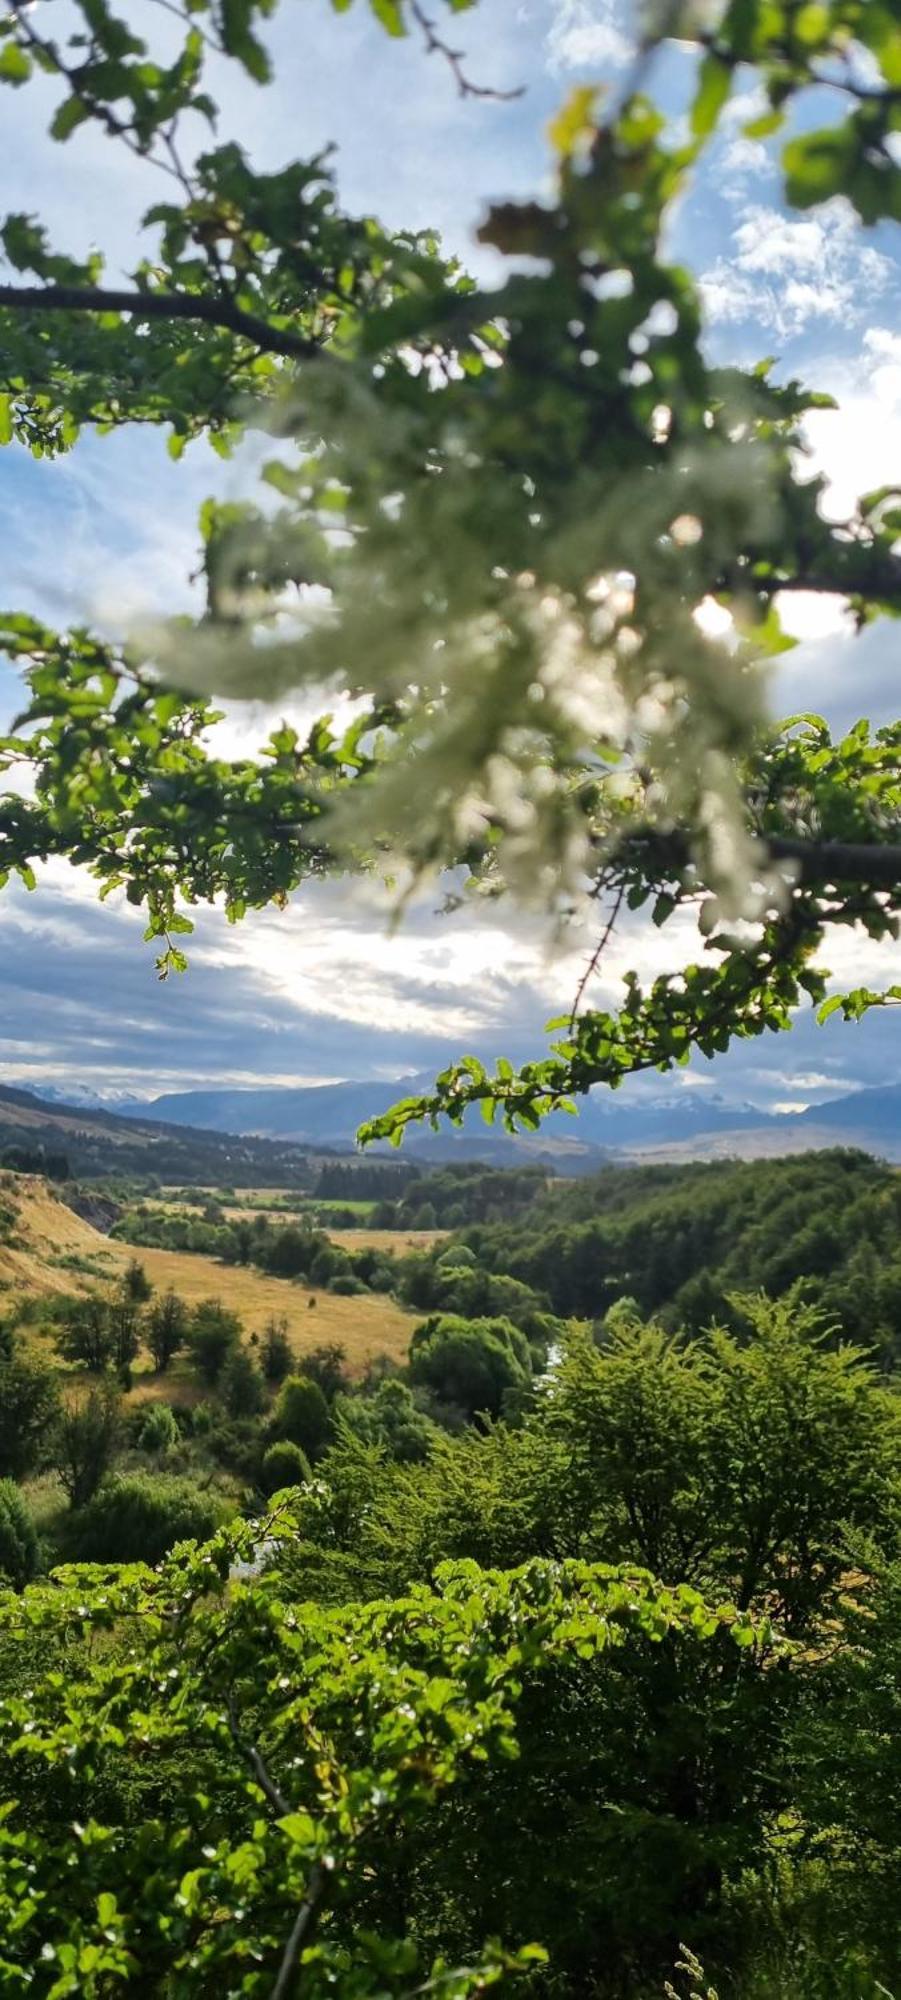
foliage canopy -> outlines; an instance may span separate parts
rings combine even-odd
[[[256,173],[237,142],[219,137],[207,70],[214,51],[263,87],[271,82],[264,30],[275,0],[166,0],[158,48],[99,0],[79,0],[58,39],[32,7],[13,0],[0,28],[0,81],[18,90],[49,76],[56,92],[49,138],[64,143],[91,123],[156,169],[162,197],[145,214],[150,246],[125,288],[106,285],[100,253],[81,261],[53,248],[35,217],[9,214],[0,231],[9,280],[0,284],[0,438],[49,457],[71,447],[83,426],[165,425],[175,455],[200,436],[226,455],[251,427],[273,436],[257,505],[204,504],[201,521],[206,604],[200,616],[114,639],[83,629],[57,633],[20,610],[3,614],[0,637],[29,688],[0,765],[33,781],[0,801],[0,868],[30,883],[44,858],[63,854],[146,910],[162,973],[182,968],[191,903],[222,897],[233,920],[333,868],[454,869],[454,894],[519,894],[566,922],[574,909],[645,907],[659,926],[687,908],[699,915],[703,957],[644,986],[632,976],[619,1012],[576,1011],[546,1060],[489,1075],[469,1057],[368,1130],[395,1139],[420,1116],[460,1118],[469,1102],[527,1127],[575,1092],[786,1025],[803,997],[853,1018],[901,989],[827,996],[816,953],[835,926],[861,925],[876,940],[895,935],[901,877],[901,724],[833,739],[821,717],[766,718],[764,665],[785,646],[778,604],[791,591],[843,597],[860,625],[900,609],[897,494],[868,493],[846,521],[827,519],[822,483],[799,465],[805,413],[829,400],[770,371],[712,365],[695,283],[665,252],[666,218],[716,131],[738,70],[756,75],[769,106],[753,130],[783,134],[784,195],[802,210],[841,194],[866,226],[899,218],[900,25],[882,0],[647,6],[635,65],[615,100],[581,89],[553,124],[557,185],[549,200],[495,205],[480,234],[508,263],[497,290],[479,289],[430,237],[343,215],[323,158]],[[259,760],[218,757],[208,692],[277,697],[304,690],[354,702],[351,725],[276,730]],[[673,35],[694,54],[688,136],[668,124],[651,99],[658,45]],[[464,93],[486,90],[416,0],[373,0],[389,34],[419,33]],[[198,119],[213,133],[207,150],[186,147]]]

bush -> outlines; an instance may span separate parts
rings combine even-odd
[[[71,1506],[78,1510],[90,1501],[113,1462],[120,1442],[120,1400],[116,1382],[108,1378],[82,1399],[70,1401],[64,1409],[57,1429],[55,1462]]]
[[[131,1259],[126,1267],[123,1279],[123,1288],[128,1298],[135,1304],[143,1304],[148,1302],[152,1295],[153,1288],[147,1274],[145,1265],[136,1257]]]
[[[240,1318],[223,1306],[220,1301],[214,1299],[200,1302],[191,1315],[187,1331],[186,1341],[194,1366],[204,1382],[211,1387],[216,1384],[240,1339],[242,1328]]]
[[[303,1358],[303,1374],[306,1379],[318,1384],[327,1401],[331,1402],[338,1392],[349,1389],[350,1383],[346,1360],[346,1349],[339,1343],[331,1342],[322,1344],[308,1351]]]
[[[311,1470],[308,1458],[301,1448],[289,1440],[285,1439],[271,1444],[264,1454],[261,1471],[261,1483],[263,1491],[269,1495],[286,1488],[305,1484],[311,1477]]]
[[[265,1380],[274,1385],[280,1384],[290,1371],[294,1357],[288,1334],[288,1322],[284,1316],[277,1318],[273,1316],[268,1322],[264,1330],[260,1356],[260,1363]]]
[[[148,1315],[145,1330],[145,1338],[158,1372],[165,1372],[175,1354],[184,1346],[188,1324],[188,1309],[183,1300],[171,1288],[167,1293],[155,1300]]]
[[[0,1359],[0,1479],[22,1479],[36,1468],[44,1453],[58,1415],[58,1399],[54,1380],[46,1364],[33,1362],[13,1350],[8,1359]]]
[[[289,1376],[282,1386],[273,1412],[272,1429],[276,1439],[286,1439],[299,1446],[313,1462],[325,1449],[331,1435],[331,1420],[327,1401],[318,1383],[304,1376]]]
[[[31,1516],[20,1489],[11,1480],[3,1479],[0,1483],[0,1584],[7,1583],[20,1590],[34,1577],[38,1566],[39,1554],[38,1538]]]
[[[231,1510],[227,1502],[185,1479],[140,1473],[111,1479],[71,1523],[71,1540],[79,1561],[156,1563],[177,1543],[188,1539],[207,1541]]]
[[[150,1453],[161,1453],[170,1449],[179,1442],[180,1433],[173,1411],[167,1403],[157,1403],[150,1406],[142,1415],[137,1441],[139,1448]]]
[[[229,1355],[222,1373],[220,1387],[223,1402],[227,1412],[234,1419],[248,1418],[258,1415],[264,1406],[265,1396],[263,1379],[248,1349],[237,1345]]]
[[[351,1273],[345,1273],[341,1272],[331,1281],[330,1288],[333,1294],[344,1296],[354,1296],[364,1294],[367,1288],[360,1279]]]
[[[451,1315],[435,1315],[416,1328],[411,1342],[409,1372],[411,1382],[431,1390],[441,1401],[463,1411],[470,1420],[479,1413],[498,1418],[509,1395],[523,1393],[531,1380],[531,1362],[526,1338],[506,1318],[467,1320]]]

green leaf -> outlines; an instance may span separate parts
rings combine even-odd
[[[698,87],[691,110],[691,130],[697,138],[706,138],[713,131],[731,91],[733,71],[731,64],[711,52],[704,59],[700,68]]]
[[[32,74],[33,64],[27,52],[17,42],[8,42],[0,51],[0,82],[7,82],[14,86],[19,86],[27,82]]]

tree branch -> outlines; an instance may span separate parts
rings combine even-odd
[[[798,881],[808,885],[848,884],[875,889],[896,889],[901,887],[901,844],[827,841],[762,833],[757,838],[772,860],[795,863]],[[650,828],[628,835],[616,855],[621,861],[631,848],[639,848],[665,870],[679,871],[692,865],[694,858],[692,845],[687,836],[678,829],[664,832]]]
[[[316,1861],[311,1868],[304,1897],[299,1907],[285,1945],[270,2000],[283,2000],[290,1991],[293,1975],[305,1940],[315,1926],[330,1883],[330,1872],[323,1863]],[[234,1697],[229,1693],[227,1707],[230,1733],[236,1746],[249,1765],[256,1781],[279,1818],[286,1818],[292,1809],[273,1779],[256,1745],[242,1735],[239,1727]]]
[[[293,359],[310,359],[323,351],[313,338],[276,328],[227,299],[200,296],[184,293],[150,292],[58,285],[0,285],[0,305],[23,313],[40,312],[128,313],[138,320],[195,321],[215,326],[248,338],[265,351]]]

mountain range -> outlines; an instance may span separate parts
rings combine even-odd
[[[695,1091],[669,1089],[652,1098],[630,1096],[628,1091],[590,1093],[575,1118],[563,1112],[551,1114],[534,1138],[510,1136],[485,1127],[475,1109],[459,1129],[410,1131],[404,1150],[414,1158],[482,1157],[489,1160],[549,1152],[572,1171],[596,1163],[598,1152],[622,1158],[663,1158],[746,1157],[809,1150],[840,1144],[856,1145],[901,1163],[901,1082],[876,1089],[863,1089],[796,1113],[774,1114]],[[346,1082],[318,1086],[217,1089],[169,1093],[142,1107],[141,1118],[316,1146],[353,1145],[356,1127],[400,1098],[429,1088],[430,1076],[413,1074],[386,1082]]]
[[[0,1087],[0,1136],[7,1144],[23,1125],[76,1153],[79,1171],[110,1172],[111,1165],[101,1163],[112,1150],[116,1165],[137,1172],[139,1156],[168,1177],[202,1178],[201,1161],[210,1179],[294,1181],[302,1166],[309,1173],[313,1155],[351,1151],[358,1126],[400,1097],[427,1089],[431,1076],[414,1074],[395,1079],[294,1087],[216,1088],[167,1093],[151,1101],[93,1100],[75,1084],[56,1083],[40,1096],[20,1088]],[[769,1157],[841,1145],[855,1146],[901,1164],[901,1082],[880,1087],[858,1090],[799,1112],[772,1114],[700,1091],[664,1088],[654,1096],[599,1092],[588,1095],[575,1118],[561,1112],[551,1114],[536,1135],[513,1135],[485,1127],[475,1107],[460,1128],[410,1130],[402,1155],[424,1165],[468,1157],[502,1165],[525,1159],[546,1160],[561,1174],[583,1173],[606,1161]]]

